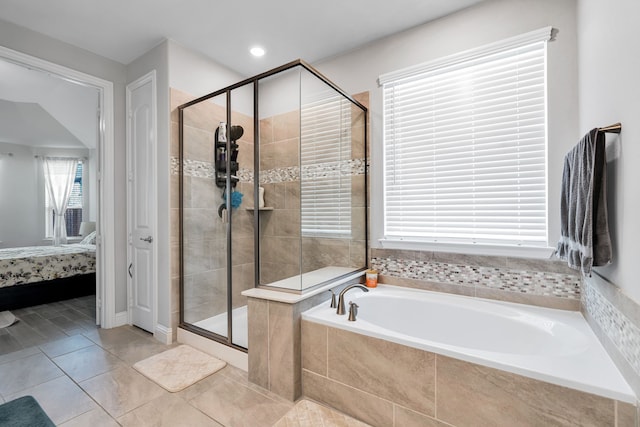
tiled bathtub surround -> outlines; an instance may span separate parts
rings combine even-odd
[[[469,426],[473,425],[528,426],[635,426],[635,409],[632,405],[490,368],[316,323],[302,320],[302,346],[303,394],[375,426]]]
[[[564,263],[551,260],[534,260],[506,257],[478,256],[420,251],[377,249],[371,249],[371,267],[377,269],[381,275],[380,282],[386,283],[502,300],[575,310],[579,309],[581,277],[578,273],[568,268]]]
[[[584,285],[583,306],[585,311],[592,317],[613,343],[620,351],[625,359],[631,366],[636,373],[640,375],[640,330],[624,315],[590,285]]]
[[[250,381],[287,399],[293,401],[297,399],[302,394],[301,363],[301,313],[327,300],[328,292],[323,292],[294,303],[288,303],[253,297],[248,298],[249,348],[251,349],[248,356],[248,377]],[[333,288],[335,292],[339,292],[345,285],[339,285]]]
[[[541,295],[562,297],[572,299],[579,299],[580,293],[579,279],[573,276],[557,273],[520,271],[478,266],[460,265],[441,262],[386,259],[372,258],[372,264],[381,274],[413,279],[426,279],[442,283],[469,284],[503,290]]]
[[[591,277],[585,278],[583,286],[582,301],[582,310],[585,317],[637,396],[640,395],[640,306],[621,292],[616,286],[594,273]]]

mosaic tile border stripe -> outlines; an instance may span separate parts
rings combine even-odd
[[[389,258],[382,258],[372,257],[370,266],[378,270],[380,274],[403,278],[450,284],[482,286],[492,289],[523,293],[541,296],[550,296],[576,300],[580,299],[580,278],[574,275],[548,272],[540,272],[455,264],[431,261],[423,261]]]
[[[581,301],[585,310],[609,338],[632,368],[636,374],[640,376],[640,329],[592,286],[585,281]]]
[[[307,180],[324,178],[336,176],[348,176],[363,175],[365,171],[366,163],[364,159],[351,159],[346,161],[325,163],[303,166],[301,168],[297,166],[280,168],[269,169],[261,172],[260,177],[261,184],[268,184],[299,181],[302,170],[302,179]],[[212,163],[195,160],[184,159],[184,175],[187,176],[203,178],[213,178],[215,174],[214,167]],[[254,177],[253,170],[241,168],[237,174],[241,182],[249,183],[253,182]],[[179,158],[172,156],[171,161],[170,170],[172,175],[179,175]]]
[[[203,178],[208,178],[213,179],[215,174],[214,168],[212,163],[194,160],[184,159],[184,175],[187,176]],[[175,157],[171,157],[170,171],[171,175],[179,175],[179,158]]]

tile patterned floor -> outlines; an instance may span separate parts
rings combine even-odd
[[[303,399],[297,402],[295,406],[284,415],[273,427],[367,427],[369,425],[354,419],[343,414],[311,401]]]
[[[135,362],[172,347],[160,344],[149,334],[135,327],[127,326],[106,330],[97,328],[94,323],[95,299],[91,297],[81,298],[13,311],[20,322],[0,332],[0,403],[25,395],[33,395],[57,425],[66,427],[85,426],[97,427],[118,426],[169,426],[326,427],[331,426],[362,427],[366,425],[330,409],[307,400],[301,400],[294,404],[248,381],[246,372],[229,365],[216,373],[177,393],[169,393],[131,368]]]

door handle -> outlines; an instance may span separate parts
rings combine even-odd
[[[132,272],[131,270],[133,266],[133,262],[132,264],[131,262],[128,268],[128,273],[131,279],[132,278],[133,278]]]
[[[150,243],[152,243],[153,239],[152,236],[147,236],[149,237],[143,238],[141,236],[140,240],[143,241]]]

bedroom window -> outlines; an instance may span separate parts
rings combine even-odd
[[[422,242],[433,244],[479,244],[503,246],[547,247],[547,194],[546,171],[547,142],[546,115],[546,46],[554,31],[550,27],[494,44],[425,64],[381,76],[384,104],[384,231],[386,240]]]
[[[73,185],[64,218],[65,218],[66,231],[68,237],[76,237],[80,236],[80,225],[82,221],[83,205],[83,162],[79,160]],[[48,192],[45,190],[45,220],[46,238],[53,238],[53,233],[54,223],[55,217]]]

